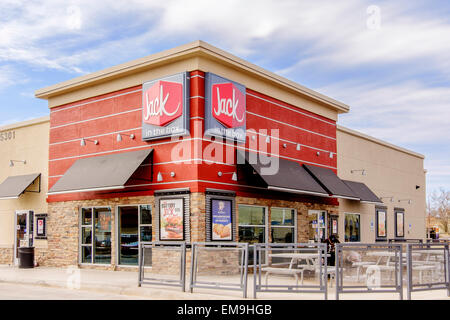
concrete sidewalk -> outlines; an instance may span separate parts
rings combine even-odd
[[[138,287],[138,275],[137,271],[109,271],[103,270],[81,269],[75,267],[63,268],[49,268],[41,267],[30,269],[20,269],[16,267],[4,266],[0,266],[0,282],[42,286],[49,287],[85,290],[103,293],[145,297],[150,299],[169,300],[184,300],[193,299],[197,300],[226,299],[240,299],[239,295],[231,296],[221,296],[199,293],[191,294],[187,292],[181,292],[181,288],[176,288],[157,286],[152,286]]]
[[[181,288],[164,286],[148,285],[138,288],[138,271],[113,271],[86,269],[80,269],[75,267],[63,268],[52,268],[40,267],[32,269],[21,269],[9,266],[0,266],[0,282],[15,284],[32,285],[38,286],[84,290],[100,293],[123,295],[129,297],[142,297],[147,299],[164,300],[237,300],[242,299],[242,292],[213,289],[195,289],[194,293],[182,292]],[[281,300],[324,300],[324,295],[319,293],[258,293],[258,299]],[[340,300],[398,300],[398,294],[390,293],[378,293],[358,294],[342,294]],[[450,300],[445,290],[418,292],[412,294],[413,300]],[[248,276],[248,298],[253,299],[253,275]],[[335,289],[328,287],[328,299],[335,300]],[[406,300],[406,287],[403,295]]]

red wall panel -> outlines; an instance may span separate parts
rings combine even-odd
[[[172,152],[179,142],[166,139],[145,142],[141,140],[142,105],[141,86],[134,87],[79,101],[52,109],[51,115],[49,181],[50,188],[68,169],[78,158],[137,150],[141,148],[154,148],[153,182],[136,184],[150,185],[128,188],[124,191],[74,194],[49,196],[48,201],[58,201],[80,199],[108,198],[112,196],[150,194],[157,189],[188,187],[194,192],[208,187],[232,190],[244,194],[259,195],[259,190],[237,185],[244,183],[232,181],[230,173],[219,177],[218,172],[228,173],[236,171],[235,165],[197,163],[181,164],[173,163]],[[329,152],[320,151],[320,156],[315,148],[336,152],[336,125],[333,121],[251,90],[247,90],[247,129],[270,129],[279,129],[280,138],[309,146],[304,146],[297,152],[295,144],[279,140],[279,154],[292,160],[336,168],[336,156],[329,158]],[[190,128],[192,140],[183,142],[190,146],[191,155],[187,158],[202,158],[202,151],[211,147],[209,141],[202,141],[205,112],[205,102],[204,73],[200,71],[192,71],[190,79]],[[164,182],[157,183],[156,178],[158,172],[169,173],[176,172],[174,179],[167,174],[163,175]],[[133,141],[127,136],[122,136],[122,142],[115,140],[119,131],[128,134],[132,133],[136,136]],[[99,141],[98,146],[88,141],[84,147],[80,146],[81,137]],[[252,148],[254,142],[247,139],[245,147]],[[129,182],[134,185],[138,180],[133,179]],[[226,146],[220,145],[225,155]],[[287,143],[287,148],[282,148],[282,143]],[[201,154],[194,153],[197,148]],[[261,145],[265,145],[265,136]],[[220,162],[226,162],[225,156]],[[149,176],[147,171],[143,176]]]

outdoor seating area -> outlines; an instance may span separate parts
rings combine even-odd
[[[249,245],[245,243],[194,243],[188,246],[184,243],[180,244],[154,243],[141,245],[140,274],[139,284],[153,284],[179,286],[184,293],[186,285],[192,293],[194,288],[241,291],[243,298],[247,297],[247,284],[249,279],[253,280],[253,298],[257,298],[259,294],[270,292],[298,294],[305,293],[318,293],[327,299],[330,289],[334,291],[337,299],[344,293],[387,293],[398,294],[402,300],[406,288],[409,300],[412,292],[430,290],[446,290],[450,297],[449,272],[449,244],[397,243],[373,244],[359,244],[343,243],[336,246],[336,266],[329,265],[331,255],[324,244],[277,244],[269,243]],[[158,257],[160,261],[163,254],[166,263],[156,268],[153,264],[151,271],[144,271],[150,264],[144,260],[148,257]],[[150,273],[154,275],[159,272],[159,284],[143,276]],[[150,248],[152,253],[143,253]]]
[[[407,287],[408,299],[411,299],[411,292],[422,290],[436,290],[443,289],[449,292],[449,257],[448,244],[424,244],[417,242],[416,243],[376,244],[338,244],[337,251],[339,272],[337,294],[341,293],[358,291],[363,292],[398,292],[402,300],[403,297],[403,287]]]
[[[261,267],[261,271],[265,273],[265,284],[268,285],[268,280],[270,275],[290,275],[295,277],[297,287],[299,283],[298,278],[299,274],[301,278],[300,284],[304,286],[305,271],[310,278],[315,278],[317,274],[320,274],[321,270],[321,266],[319,265],[319,261],[325,259],[325,253],[321,259],[320,258],[320,253],[290,252],[292,253],[266,253],[269,258],[269,260],[272,264],[268,263],[267,266]],[[330,278],[334,280],[335,272],[335,267],[328,266],[326,271]],[[284,259],[288,261],[288,267],[284,263],[276,262]],[[302,251],[298,248],[292,251]],[[327,258],[331,256],[328,253]],[[303,249],[307,251],[311,249]]]

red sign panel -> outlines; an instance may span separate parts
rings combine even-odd
[[[181,83],[170,82],[166,81],[157,81],[149,88],[144,93],[144,104],[143,121],[149,125],[164,126],[183,115],[183,87]]]
[[[245,95],[232,83],[212,84],[212,113],[213,117],[226,127],[231,128],[239,127],[245,125],[245,116],[246,108]]]

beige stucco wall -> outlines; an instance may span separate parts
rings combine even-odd
[[[394,238],[395,229],[394,208],[405,208],[405,220],[404,224],[405,238],[416,239],[425,237],[426,183],[424,165],[424,157],[416,153],[367,136],[351,130],[338,126],[337,135],[338,174],[341,179],[363,182],[379,197],[389,197],[393,196],[394,202],[389,199],[382,199],[387,209],[387,238]],[[361,242],[374,242],[376,229],[375,204],[363,204],[355,201],[345,200],[339,200],[340,204],[339,230],[340,240],[344,241],[344,219],[345,213],[361,213]],[[366,176],[358,172],[351,173],[351,169],[366,169]],[[406,201],[399,202],[400,199],[412,199],[411,205]],[[370,226],[373,221],[373,230]],[[416,185],[421,187],[416,190]]]
[[[48,161],[49,139],[49,117],[40,118],[11,125],[0,127],[0,133],[10,132],[14,132],[14,139],[9,139],[0,141],[0,184],[9,176],[22,175],[36,173],[41,173],[41,191],[39,194],[35,193],[24,193],[18,199],[4,200],[0,200],[0,248],[4,249],[9,248],[13,249],[14,241],[14,215],[16,210],[32,210],[36,213],[47,213],[46,195],[48,180]],[[35,240],[35,247],[47,247],[47,241],[45,240]],[[11,159],[18,160],[26,160],[26,164],[16,162],[14,166],[10,168],[9,163]],[[37,186],[31,186],[29,190],[36,190]]]

